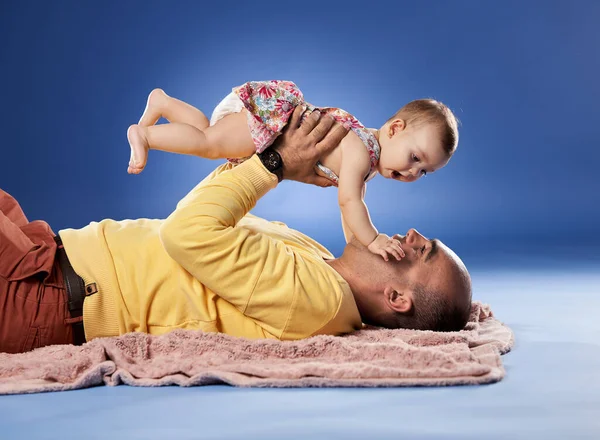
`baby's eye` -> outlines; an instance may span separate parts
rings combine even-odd
[[[416,162],[420,162],[420,158],[418,157],[414,154],[412,154],[412,160]]]
[[[421,174],[423,177],[427,175],[427,171],[423,169],[422,171],[421,169]]]

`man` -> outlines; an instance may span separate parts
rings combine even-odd
[[[313,172],[319,157],[334,148],[348,131],[315,112],[300,124],[303,109],[296,109],[287,129],[272,148],[235,167],[230,164],[222,165],[184,197],[166,220],[150,219],[93,222],[80,230],[65,229],[56,236],[45,221],[28,222],[15,199],[0,190],[0,351],[16,353],[51,344],[82,343],[93,338],[115,336],[133,331],[161,334],[180,328],[219,332],[250,338],[298,339],[320,334],[338,335],[360,329],[363,323],[391,328],[410,328],[440,330],[460,330],[466,322],[470,310],[471,288],[468,272],[456,255],[441,242],[427,239],[412,229],[404,236],[395,236],[406,257],[388,262],[373,254],[356,241],[351,241],[337,260],[319,243],[279,222],[267,222],[248,213],[259,199],[285,179],[326,186],[329,182]]]

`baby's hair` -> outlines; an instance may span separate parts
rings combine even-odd
[[[452,156],[457,149],[459,136],[458,131],[458,120],[450,109],[443,103],[433,99],[418,99],[410,102],[404,106],[393,116],[387,122],[391,122],[396,119],[403,119],[407,127],[425,124],[434,124],[440,128],[443,147],[448,156]]]

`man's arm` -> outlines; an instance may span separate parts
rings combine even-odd
[[[268,237],[260,234],[254,234],[247,230],[234,227],[255,205],[257,200],[277,185],[277,178],[266,170],[255,156],[226,173],[222,173],[209,181],[200,183],[178,204],[177,208],[165,221],[160,229],[160,238],[167,253],[206,287],[237,307],[242,313],[246,313],[255,285],[264,272],[268,274],[267,264],[275,264],[272,259],[280,254],[277,244]]]
[[[208,175],[186,196],[178,202],[177,207],[186,201],[188,197],[190,197],[196,188],[203,186],[224,172],[233,169],[236,165],[230,162],[226,162],[216,168]]]
[[[262,234],[258,234],[235,226],[255,205],[260,198],[277,185],[278,179],[265,168],[257,156],[252,158],[232,169],[198,185],[179,203],[177,209],[165,220],[160,230],[160,237],[164,247],[171,257],[209,289],[231,303],[243,313],[267,324],[275,329],[283,329],[285,316],[275,316],[268,309],[274,298],[273,291],[277,292],[276,302],[281,306],[291,307],[293,292],[277,288],[277,283],[283,273],[293,269],[294,258],[285,258],[289,254],[284,243]],[[313,168],[321,155],[335,147],[346,133],[345,129],[335,129],[328,131],[322,127],[333,123],[309,117],[307,125],[297,126],[301,111],[297,111],[277,147],[284,161],[283,179],[292,178],[299,181],[319,183]],[[262,285],[273,286],[268,299],[253,290],[260,279]],[[322,131],[317,136],[313,132],[317,127]]]

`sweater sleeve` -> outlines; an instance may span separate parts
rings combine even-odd
[[[293,302],[294,289],[279,288],[276,296],[262,288],[256,289],[257,284],[276,286],[283,277],[294,272],[294,259],[284,243],[267,235],[236,226],[239,221],[253,208],[258,200],[277,185],[277,178],[265,169],[256,155],[238,166],[216,174],[200,183],[178,203],[176,210],[165,220],[160,229],[160,238],[168,254],[207,288],[233,305],[244,314],[267,324],[270,331],[281,333],[285,324],[285,319]]]

